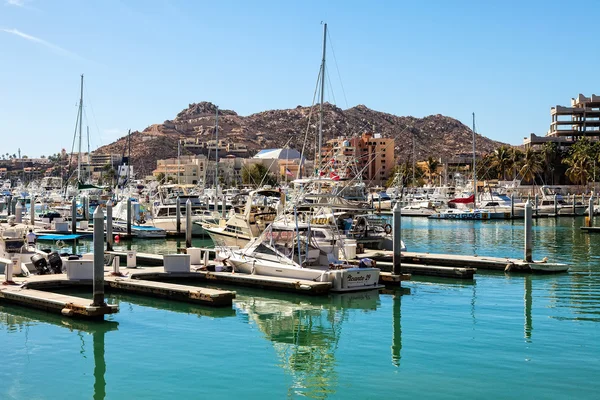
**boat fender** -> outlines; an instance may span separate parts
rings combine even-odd
[[[60,248],[65,247],[65,242],[62,240],[58,240],[56,243],[56,245]]]
[[[254,275],[255,275],[256,270],[255,266],[256,260],[253,260],[253,266],[252,264],[251,274]]]
[[[392,226],[390,224],[386,224],[384,227],[384,230],[386,234],[391,234],[392,230]]]
[[[512,268],[513,264],[512,263],[508,263],[506,266],[504,271],[506,272],[510,272]]]

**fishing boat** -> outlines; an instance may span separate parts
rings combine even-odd
[[[379,282],[380,269],[376,268],[360,268],[343,262],[339,262],[335,254],[328,254],[316,247],[311,238],[309,224],[296,222],[295,226],[273,224],[259,237],[252,240],[243,249],[234,249],[226,247],[217,247],[218,257],[225,265],[232,265],[236,272],[256,275],[273,276],[284,278],[307,280],[332,283],[332,291],[339,292],[376,289],[380,287]]]

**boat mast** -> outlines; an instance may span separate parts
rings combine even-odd
[[[88,181],[91,181],[91,171],[90,173],[91,166],[90,168],[91,162],[90,148],[89,131],[89,126],[86,126],[87,130],[87,165]]]
[[[82,135],[82,123],[83,101],[83,82],[84,76],[82,73],[81,78],[80,92],[79,115],[79,131],[78,152],[77,175],[78,182],[82,181],[81,180],[81,157]]]
[[[474,198],[474,208],[478,207],[477,206],[477,190],[476,169],[476,147],[475,120],[475,114],[473,111],[472,116],[472,123],[473,141],[472,145],[473,149],[473,176]]]
[[[320,80],[321,80],[320,96],[319,119],[318,146],[316,150],[317,154],[316,161],[317,159],[317,167],[320,171],[321,167],[321,153],[323,134],[323,116],[324,90],[325,80],[326,46],[327,24],[325,22],[324,26],[323,49]]]
[[[217,206],[218,185],[219,181],[218,180],[218,167],[219,155],[218,153],[219,149],[218,128],[218,106],[216,106],[215,127],[216,142],[215,147],[215,211]]]
[[[413,193],[415,192],[414,189],[416,187],[415,180],[415,166],[416,158],[415,160],[416,155],[415,148],[415,134],[413,131],[412,140],[412,179]]]

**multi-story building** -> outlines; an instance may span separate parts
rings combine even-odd
[[[577,98],[571,98],[571,107],[557,106],[551,108],[551,123],[550,128],[545,137],[541,137],[531,133],[529,138],[524,138],[524,145],[537,145],[549,142],[557,143],[562,146],[569,145],[573,143],[582,137],[589,137],[593,140],[600,140],[600,97],[593,94],[589,97],[579,94]]]
[[[153,172],[153,176],[157,177],[161,174],[163,174],[166,180],[176,183],[185,184],[198,184],[206,182],[208,163],[207,158],[203,155],[197,156],[182,156],[178,158],[174,158],[157,161],[157,167]]]
[[[394,152],[395,144],[394,138],[382,138],[380,134],[365,133],[358,137],[347,138],[341,137],[327,141],[321,152],[321,172],[333,176],[338,176],[342,179],[351,179],[358,176],[367,183],[373,185],[383,185],[389,178],[392,173],[395,162]]]

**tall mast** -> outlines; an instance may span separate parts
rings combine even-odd
[[[413,130],[412,141],[412,179],[413,193],[414,191],[414,187],[416,186],[415,181],[415,165],[416,161],[415,156],[416,158],[415,145],[415,134]]]
[[[317,155],[317,167],[320,171],[321,165],[321,153],[323,134],[323,111],[324,95],[325,77],[326,55],[326,43],[327,29],[327,25],[325,22],[324,26],[323,49],[320,80],[321,80],[320,96],[319,119],[319,127]]]
[[[476,208],[477,204],[477,190],[476,169],[476,144],[475,123],[475,114],[473,111],[472,116],[472,123],[473,141],[472,145],[473,149],[473,175],[474,197],[474,208]]]
[[[177,162],[177,174],[178,180],[177,178],[177,183],[180,184],[180,163],[181,145],[181,139],[179,139],[178,142]]]
[[[90,149],[89,130],[89,126],[86,126],[87,130],[87,165],[88,179],[91,181],[90,165],[91,163]]]
[[[81,181],[81,157],[82,135],[82,123],[83,101],[83,82],[84,76],[82,73],[81,78],[80,92],[79,115],[79,130],[78,153],[77,176],[78,181]]]
[[[215,170],[215,210],[216,208],[216,197],[218,194],[218,160],[219,162],[218,153],[219,149],[218,128],[218,106],[216,106],[215,128],[216,139],[215,154],[215,165],[216,163]]]

